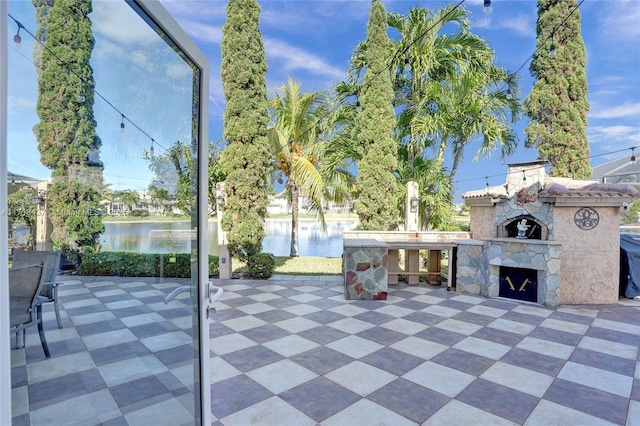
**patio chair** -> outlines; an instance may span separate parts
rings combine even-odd
[[[22,348],[25,345],[26,329],[32,326],[37,326],[39,333],[41,343],[46,357],[50,357],[50,354],[45,337],[42,319],[42,305],[38,303],[38,296],[44,284],[43,263],[37,265],[33,265],[11,268],[9,272],[10,304],[10,333],[16,333],[16,347],[20,347],[18,343],[18,336],[22,330],[23,342]]]
[[[44,268],[43,272],[45,283],[38,299],[38,303],[40,304],[53,302],[57,323],[59,328],[63,328],[60,316],[59,308],[58,287],[60,283],[56,283],[55,280],[60,267],[61,251],[16,251],[14,255],[12,267],[18,267],[33,264],[38,264],[44,262]]]

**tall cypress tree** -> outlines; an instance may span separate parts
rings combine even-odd
[[[221,155],[221,164],[227,176],[225,187],[227,196],[222,224],[222,228],[227,232],[228,248],[232,254],[244,260],[256,253],[260,252],[265,233],[263,222],[266,217],[269,197],[273,192],[271,184],[271,156],[267,135],[268,122],[266,76],[267,66],[264,47],[259,27],[260,8],[256,0],[229,0],[221,45],[222,56],[221,75],[226,103],[224,115],[224,138],[227,144]]]
[[[552,175],[566,177],[571,175],[577,179],[590,179],[592,172],[589,163],[590,150],[586,135],[588,104],[587,98],[586,55],[581,33],[580,14],[577,8],[577,0],[538,0],[538,10],[536,51],[530,66],[531,75],[537,79],[525,103],[525,109],[530,121],[525,131],[527,136],[526,145],[537,147],[539,158],[548,160],[553,166]],[[555,56],[551,54],[555,49]]]
[[[387,32],[387,14],[384,6],[380,0],[373,0],[367,27],[365,62],[366,68],[362,88],[358,96],[362,109],[357,118],[359,148],[362,155],[358,164],[357,199],[355,206],[359,217],[361,230],[389,230],[398,223],[397,206],[398,183],[394,173],[397,166],[397,145],[392,136],[395,124],[394,111],[392,104],[394,93],[389,62],[391,44]]]
[[[46,43],[42,53],[38,91],[37,111],[40,121],[34,128],[43,165],[52,170],[52,185],[47,195],[48,213],[53,226],[52,239],[66,248],[76,251],[87,251],[96,247],[98,239],[104,228],[98,212],[102,182],[102,163],[96,158],[101,142],[96,133],[96,122],[93,115],[94,95],[93,89],[94,81],[90,59],[94,44],[94,40],[88,15],[92,9],[91,0],[56,0],[45,15],[39,15],[40,25],[46,24]],[[43,33],[41,27],[36,33]]]

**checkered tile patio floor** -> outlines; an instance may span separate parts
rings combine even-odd
[[[603,306],[562,306],[555,309],[456,293],[434,286],[392,286],[387,301],[345,301],[340,277],[276,277],[268,281],[231,280],[215,282],[225,290],[210,324],[212,414],[215,425],[467,425],[640,425],[640,302],[629,301]],[[47,323],[47,337],[51,339],[52,359],[44,361],[37,335],[29,336],[23,362],[14,363],[14,424],[73,424],[44,422],[39,415],[45,411],[63,413],[69,399],[110,408],[99,419],[86,415],[84,424],[177,424],[188,412],[188,404],[179,399],[190,385],[178,359],[191,330],[178,312],[163,313],[158,301],[178,283],[153,284],[130,281],[95,284],[80,278],[61,287],[67,328],[57,331],[53,317]],[[72,356],[78,371],[59,371],[44,379],[40,363]],[[44,397],[41,383],[53,379],[71,388],[63,395]],[[98,334],[112,335],[111,346],[125,345],[120,352],[100,351]],[[150,361],[149,344],[171,353],[156,363]],[[90,309],[79,295],[101,302]],[[150,416],[160,411],[161,419],[150,423]],[[131,399],[132,384],[140,395]],[[138,311],[120,311],[138,306]],[[13,351],[18,362],[21,351]],[[167,334],[155,341],[148,338]],[[142,284],[153,286],[143,291]]]

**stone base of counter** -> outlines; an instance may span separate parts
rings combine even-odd
[[[386,300],[388,291],[388,245],[383,242],[371,239],[344,239],[343,268],[345,287],[345,300]]]

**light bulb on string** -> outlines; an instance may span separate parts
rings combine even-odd
[[[359,100],[357,100],[356,105],[356,111],[359,112],[357,113],[362,112],[362,108],[361,104]]]
[[[506,98],[507,100],[511,100],[513,97],[513,95],[510,87],[508,87],[507,90],[506,94]]]
[[[125,124],[124,121],[125,117],[124,114],[121,114],[122,119],[121,121],[120,128],[123,132],[125,128]]]
[[[554,59],[557,55],[556,48],[554,44],[552,43],[550,47],[548,55],[550,59]]]
[[[483,12],[486,16],[487,15],[491,14],[492,10],[491,4],[491,0],[484,0],[484,8]]]
[[[18,29],[16,34],[13,39],[13,40],[17,49],[21,47],[21,41],[20,30],[25,27],[20,23],[21,22],[15,21],[18,26]]]
[[[153,138],[151,140],[150,152],[150,156],[153,157],[154,157],[154,142],[155,142]]]
[[[632,152],[631,159],[630,158],[631,164],[635,164],[636,163],[636,159],[634,151],[635,151],[635,147],[633,147],[631,148]]]
[[[412,67],[408,58],[405,58],[404,61],[404,70],[411,73]]]
[[[525,185],[527,181],[526,175],[524,170],[522,171],[523,177],[522,181]]]

